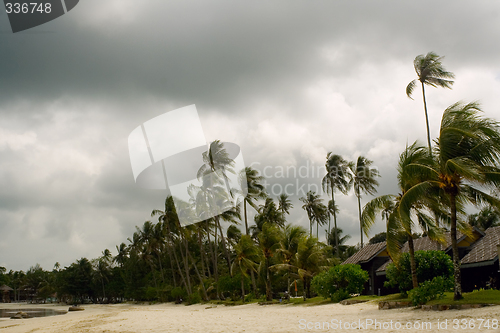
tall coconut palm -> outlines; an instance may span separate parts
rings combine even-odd
[[[258,171],[250,167],[246,167],[240,174],[240,181],[242,189],[246,182],[247,193],[243,200],[244,217],[245,221],[245,227],[246,235],[249,235],[249,230],[247,218],[247,204],[254,208],[258,212],[258,207],[256,203],[259,199],[265,199],[267,196],[264,185],[261,183],[264,181],[264,177],[260,175]]]
[[[432,163],[424,164],[413,164],[409,166],[413,173],[426,175],[427,179],[411,187],[401,199],[400,210],[401,217],[408,219],[410,214],[411,204],[416,198],[426,194],[433,189],[440,192],[440,197],[444,199],[450,211],[450,230],[453,253],[454,275],[454,300],[462,298],[460,266],[457,239],[457,212],[465,203],[479,204],[486,202],[496,207],[500,207],[500,200],[482,191],[483,188],[494,187],[500,185],[500,170],[497,166],[500,161],[500,127],[497,121],[480,116],[481,109],[477,103],[455,103],[446,109],[443,113],[439,136],[434,152],[435,157]]]
[[[349,174],[349,188],[353,187],[358,203],[358,211],[360,227],[361,247],[363,247],[363,232],[368,236],[368,230],[370,226],[364,226],[361,214],[361,193],[373,195],[377,192],[376,188],[379,184],[375,177],[380,177],[378,170],[371,167],[374,162],[362,156],[358,156],[356,163],[350,161],[348,165],[351,171]]]
[[[287,290],[289,296],[290,294],[290,276],[292,269],[293,265],[295,265],[296,254],[297,254],[300,241],[306,236],[307,232],[303,227],[299,226],[293,226],[289,224],[285,226],[283,232],[283,236],[280,242],[280,246],[277,252],[280,259],[281,264],[275,265],[277,269],[282,269],[286,270],[287,274]]]
[[[271,259],[274,255],[280,244],[279,243],[281,237],[280,233],[280,229],[275,225],[270,223],[264,223],[262,230],[258,235],[258,240],[259,244],[264,260],[264,265],[266,277],[265,283],[266,287],[266,299],[270,302],[272,299],[271,273],[270,269],[271,265]]]
[[[413,173],[408,169],[408,165],[415,164],[424,164],[429,162],[430,158],[426,148],[419,146],[416,142],[410,146],[406,147],[405,151],[400,155],[397,170],[398,185],[400,194],[396,195],[383,195],[376,198],[367,203],[363,209],[362,218],[365,227],[368,231],[374,223],[377,214],[381,213],[382,219],[386,221],[387,233],[387,248],[391,258],[397,263],[402,244],[400,242],[400,234],[404,233],[408,242],[410,258],[413,289],[419,286],[418,285],[414,252],[413,236],[415,225],[411,219],[401,219],[399,212],[400,201],[402,197],[410,188],[421,180],[420,175]],[[438,238],[437,227],[432,220],[424,213],[423,209],[430,205],[430,198],[427,196],[416,198],[412,204],[412,208],[418,216],[420,221],[426,222],[426,229],[433,238]]]
[[[332,213],[334,220],[334,230],[337,231],[337,213],[335,201],[335,193],[337,190],[344,194],[347,194],[349,184],[347,176],[348,174],[348,163],[339,155],[329,152],[326,157],[326,161],[325,165],[327,174],[322,178],[322,187],[325,192],[331,194],[331,208],[330,206],[330,201],[328,205],[329,217]],[[335,240],[336,252],[338,255],[338,235],[335,235]],[[327,232],[330,233],[330,225]]]
[[[323,203],[323,199],[320,198],[320,195],[313,191],[308,191],[305,197],[298,198],[305,204],[302,207],[307,213],[310,224],[310,236],[312,236],[312,226],[315,222],[317,225],[317,235],[318,233],[318,226],[325,224],[328,217],[327,207]]]
[[[455,81],[449,80],[454,78],[454,74],[445,70],[441,62],[444,57],[438,56],[435,52],[430,52],[425,55],[418,55],[414,60],[414,68],[416,72],[422,88],[423,100],[425,115],[427,130],[427,139],[429,152],[432,153],[431,149],[430,130],[425,92],[425,84],[434,87],[441,87],[450,89],[454,82]],[[412,80],[406,87],[406,94],[410,99],[414,89],[416,86],[416,80]]]
[[[308,237],[303,237],[299,243],[296,258],[297,273],[300,279],[303,283],[304,292],[303,296],[304,300],[311,297],[310,290],[310,285],[312,278],[324,268],[326,263],[325,246],[314,237],[310,236]]]
[[[349,247],[349,245],[345,245],[345,242],[349,240],[352,237],[348,234],[347,234],[343,236],[343,229],[339,228],[337,229],[339,230],[331,230],[329,234],[327,236],[327,245],[329,245],[333,247],[335,244],[335,234],[337,234],[338,242],[338,252],[340,253],[335,253],[335,256],[339,258],[344,260],[348,258],[350,256],[345,256],[344,254],[347,250]],[[335,251],[337,251],[336,247],[335,249],[334,247]]]
[[[283,193],[279,195],[278,200],[278,208],[281,212],[284,221],[286,224],[286,215],[289,214],[290,214],[290,209],[294,208],[292,203],[289,199],[289,197],[287,194]]]
[[[174,200],[172,196],[168,196],[165,200],[165,207],[163,211],[155,209],[151,212],[151,216],[158,216],[158,220],[161,225],[161,229],[165,232],[163,234],[165,237],[166,246],[169,257],[172,274],[175,288],[177,285],[173,263],[174,263],[171,246],[172,246],[172,236],[171,234],[172,230],[177,228],[177,224],[178,218],[175,208]]]
[[[260,260],[260,256],[258,248],[249,235],[243,235],[239,240],[234,249],[236,256],[231,266],[231,274],[234,275],[235,271],[239,271],[241,275],[242,302],[244,302],[245,297],[244,278],[248,276],[248,271],[257,271],[257,264]]]
[[[267,197],[265,203],[259,206],[258,210],[258,214],[254,216],[255,225],[250,228],[254,237],[262,230],[264,223],[268,223],[276,225],[283,228],[285,222],[284,217],[282,213],[279,208],[271,197]]]

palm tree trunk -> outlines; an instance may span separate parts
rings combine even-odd
[[[214,272],[216,288],[217,298],[220,299],[219,287],[218,278],[219,277],[218,272],[218,248],[217,235],[218,233],[215,225],[214,236],[214,245],[213,256],[214,268]]]
[[[245,300],[245,296],[244,281],[244,277],[242,271],[241,273],[241,283],[242,297],[242,301],[244,304]]]
[[[251,275],[252,287],[254,294],[254,295],[257,299],[259,296],[258,290],[257,289],[255,277],[254,272],[255,271],[251,270]]]
[[[335,242],[336,252],[336,256],[339,257],[339,250],[338,237],[337,222],[335,204],[334,193],[334,189],[333,185],[331,186],[332,196],[333,214],[334,218],[335,236]]]
[[[422,82],[421,81],[422,87],[423,99],[426,122],[427,132],[427,137],[429,152],[430,155],[432,156],[431,142],[430,137],[430,128],[429,124],[427,107],[425,93],[424,83]]]
[[[189,272],[189,266],[187,260],[187,255],[188,251],[187,246],[187,241],[186,243],[182,233],[182,230],[180,230],[180,233],[183,243],[185,243],[186,249],[186,255],[184,255],[182,247],[184,244],[180,244],[180,251],[182,260],[184,265],[186,276],[187,286],[187,290],[188,296],[191,295],[192,291],[191,288],[191,284]]]
[[[227,248],[227,246],[222,228],[218,218],[217,219],[217,224],[221,235],[221,239],[227,262],[228,266],[229,270],[231,266],[231,261],[229,252]]]
[[[161,257],[159,253],[155,251],[159,262],[159,266],[162,280],[162,283],[165,283],[164,274],[161,261]]]
[[[418,283],[416,271],[415,253],[414,249],[413,236],[411,235],[411,231],[410,229],[410,233],[408,236],[408,241],[410,258],[410,262],[412,279],[412,284],[413,288],[417,288],[418,287]]]
[[[203,279],[199,272],[198,267],[197,269],[196,263],[192,257],[190,253],[188,253],[189,257],[189,258],[192,262],[196,273],[199,279],[200,283],[203,293],[203,299],[206,301],[208,301],[208,296],[205,288]]]
[[[307,293],[306,295],[307,288],[306,277],[304,277],[303,280],[303,300],[305,301],[307,298]]]
[[[176,263],[181,279],[183,283],[186,288],[186,290],[188,289],[188,285],[185,279],[181,268],[179,262],[177,254],[175,247],[174,246],[173,251]]]
[[[317,237],[316,238],[320,237],[319,236],[318,230],[319,228],[319,221],[317,221]]]
[[[361,248],[363,248],[363,225],[361,215],[361,208],[360,197],[361,196],[357,195],[358,203],[358,210],[360,225],[361,244]]]
[[[269,267],[269,259],[267,256],[265,260],[266,262],[266,300],[268,301],[272,301],[272,290],[270,274]]]
[[[202,242],[202,238],[200,228],[198,228],[198,233],[197,231],[198,237],[198,243],[200,250],[201,265],[202,275],[205,276],[205,265],[204,263],[205,259],[204,248]],[[208,269],[209,273],[210,275],[210,271]]]
[[[168,234],[167,239],[167,251],[169,256],[171,269],[172,273],[173,280],[174,284],[174,287],[177,287],[176,276],[173,264],[172,250],[170,247],[170,234]],[[169,233],[169,231],[167,228],[167,233]]]
[[[456,194],[450,194],[451,217],[450,234],[451,238],[453,255],[454,275],[454,300],[458,300],[462,299],[461,280],[460,263],[457,240],[457,225],[456,202]]]
[[[247,204],[246,197],[243,202],[244,209],[244,213],[245,225],[246,235],[249,235],[249,231],[247,219]]]

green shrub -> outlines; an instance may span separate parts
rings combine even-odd
[[[417,279],[419,283],[432,280],[434,277],[441,276],[445,278],[451,278],[453,274],[453,264],[451,258],[442,251],[416,251],[415,256]],[[399,287],[400,292],[404,294],[408,291],[412,289],[412,278],[411,273],[410,258],[408,252],[401,255],[398,267],[393,262],[387,266],[386,273],[387,280],[384,285],[387,287]]]
[[[317,294],[326,298],[331,298],[331,300],[337,302],[350,297],[350,294],[359,293],[363,290],[364,283],[368,280],[369,277],[367,272],[361,269],[360,265],[349,264],[339,265],[332,267],[327,271],[321,273],[314,277],[310,285]]]
[[[188,296],[187,301],[189,305],[194,304],[200,303],[202,299],[199,293],[197,292],[193,292],[192,294]]]
[[[444,292],[449,291],[453,288],[453,282],[451,278],[445,278],[441,276],[438,276],[429,281],[425,281],[418,286],[420,287],[410,290],[408,293],[409,298],[415,306],[424,304],[431,300],[432,300],[444,297]]]
[[[186,299],[187,294],[186,290],[180,287],[174,287],[171,292],[171,296],[177,300],[182,299]]]
[[[146,288],[145,298],[149,300],[156,300],[158,297],[158,289],[150,286]]]
[[[255,294],[252,292],[250,292],[250,293],[246,295],[244,299],[245,301],[246,302],[253,301],[251,300],[256,299]]]

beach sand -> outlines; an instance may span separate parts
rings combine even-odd
[[[469,324],[472,318],[478,326],[478,319],[489,319],[490,325],[493,319],[500,320],[500,305],[467,310],[429,311],[415,310],[411,308],[387,310],[378,310],[378,305],[374,303],[366,303],[351,305],[332,304],[315,306],[277,305],[268,305],[262,306],[255,304],[232,306],[201,304],[187,306],[168,303],[152,305],[123,304],[113,305],[84,305],[85,311],[71,312],[63,315],[16,320],[4,318],[0,318],[0,332],[18,333],[33,332],[39,333],[120,332],[268,332],[276,333],[283,332],[325,331],[334,332],[350,332],[354,330],[337,328],[331,323],[346,325],[346,323],[365,324],[371,320],[381,323],[384,327],[364,326],[361,331],[399,332],[428,332],[500,332],[499,328],[481,329],[470,329]],[[49,308],[61,310],[67,310],[69,306],[47,304],[39,305],[0,304],[0,308]],[[468,323],[465,327],[453,328],[453,320],[464,320]],[[398,328],[396,322],[413,327],[408,329]],[[429,322],[431,326],[423,329],[423,322]],[[448,328],[444,329],[445,320],[448,320]],[[389,323],[393,321],[391,330]],[[441,328],[437,329],[440,322]]]

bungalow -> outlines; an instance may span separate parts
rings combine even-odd
[[[483,237],[471,246],[471,250],[461,259],[462,285],[462,290],[466,292],[471,291],[475,289],[491,287],[496,288],[500,288],[499,260],[500,244],[500,227],[494,227],[486,230],[484,237]]]
[[[495,287],[499,287],[500,281],[497,245],[500,245],[500,227],[490,228],[484,232],[474,227],[472,235],[466,235],[458,233],[457,240],[461,262],[462,281],[463,291],[470,291],[477,288],[490,286]],[[365,286],[363,293],[371,295],[375,294],[382,295],[399,291],[397,289],[384,287],[386,268],[392,261],[389,257],[386,247],[386,242],[375,244],[370,244],[366,246],[358,252],[343,262],[343,264],[350,263],[358,264],[369,273],[369,280]],[[451,235],[448,231],[444,236],[445,240],[444,244],[434,241],[427,237],[422,237],[414,240],[414,245],[415,251],[424,250],[438,250],[443,251],[452,257]],[[406,252],[410,251],[406,242],[402,248],[402,252]]]
[[[376,279],[376,270],[390,259],[387,250],[386,242],[380,242],[382,243],[368,244],[365,246],[352,256],[345,260],[342,264],[359,264],[363,270],[367,271],[369,275],[369,279],[364,288],[363,294],[374,295],[383,287],[383,283],[382,279]]]

